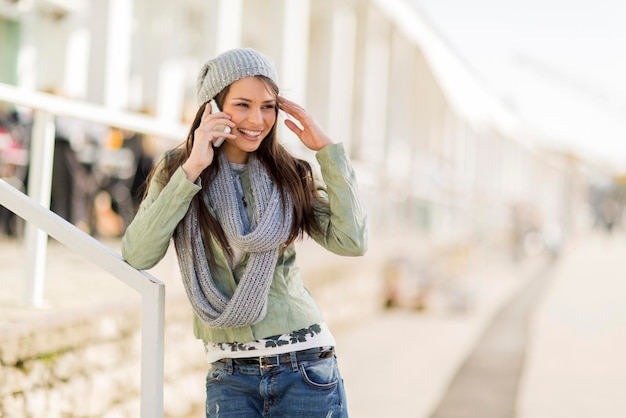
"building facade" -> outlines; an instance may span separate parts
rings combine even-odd
[[[427,240],[448,245],[463,243],[510,244],[519,228],[541,229],[545,223],[556,224],[562,232],[578,228],[586,212],[585,194],[587,178],[579,160],[541,150],[531,130],[484,90],[473,74],[407,2],[375,0],[180,0],[0,0],[0,81],[27,89],[60,91],[65,96],[128,111],[146,110],[163,120],[187,123],[198,107],[194,97],[197,71],[205,60],[228,48],[242,46],[257,48],[273,59],[278,68],[283,94],[304,104],[335,139],[344,142],[356,167],[369,212],[372,234],[382,241],[396,241],[398,236]],[[308,156],[286,129],[280,133],[294,152]]]

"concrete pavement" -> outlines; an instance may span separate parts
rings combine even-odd
[[[626,416],[626,285],[625,237],[594,234],[571,241],[562,258],[545,272],[547,285],[536,302],[527,325],[526,356],[518,383],[519,389],[512,408],[519,418],[614,418]],[[513,267],[502,260],[485,264],[460,281],[471,295],[472,307],[466,312],[453,312],[445,308],[445,293],[435,294],[431,309],[421,313],[404,310],[385,311],[351,327],[336,330],[338,356],[348,393],[351,417],[402,417],[428,418],[447,394],[462,365],[483,339],[495,316],[542,271],[542,263],[531,261]],[[62,306],[87,306],[99,300],[137,296],[96,267],[82,270],[80,256],[70,255],[55,243],[49,248],[48,267],[52,277],[46,285],[46,306],[38,310],[20,306],[21,285],[14,279],[20,275],[20,262],[25,260],[20,246],[0,242],[0,322],[6,324],[43,318]],[[177,276],[177,267],[173,260],[166,259],[154,273],[160,278]],[[78,292],[72,284],[89,276],[90,292]],[[466,416],[481,418],[469,409]],[[66,268],[68,264],[80,267],[71,271]]]
[[[436,295],[441,301],[422,313],[406,310],[391,310],[337,334],[338,356],[348,395],[348,400],[351,416],[359,418],[401,417],[424,418],[429,417],[447,390],[457,371],[503,305],[520,291],[544,264],[538,260],[518,265],[514,271],[509,263],[503,261],[487,263],[463,279],[472,299],[471,309],[466,312],[454,312],[446,309],[443,294]]]
[[[551,276],[547,266],[536,273],[495,315],[490,324],[458,370],[434,412],[430,418],[513,418],[516,414],[516,402],[521,374],[523,370],[529,338],[528,320]]]
[[[587,418],[591,417],[614,418],[626,418],[626,237],[618,229],[616,237],[598,234],[579,239],[571,245],[565,258],[556,266],[553,277],[530,324],[532,337],[528,348],[529,352],[518,398],[518,418]]]
[[[465,360],[489,338],[499,339],[500,343],[511,344],[511,340],[486,332],[489,325],[514,298],[525,291],[535,299],[528,317],[514,325],[526,327],[527,339],[512,338],[514,344],[524,344],[523,351],[521,370],[513,364],[501,367],[500,374],[507,373],[517,379],[514,396],[501,399],[502,391],[486,389],[485,377],[472,380],[475,387],[469,385],[462,389],[463,409],[439,416],[478,418],[490,417],[545,418],[626,418],[626,270],[626,237],[594,233],[572,240],[560,260],[545,270],[527,265],[524,270],[492,269],[491,274],[475,278],[477,309],[462,316],[452,316],[436,311],[422,314],[400,311],[386,313],[339,336],[339,355],[348,392],[352,416],[360,418],[389,417],[428,418],[453,391]],[[512,331],[501,328],[496,333],[502,334]]]
[[[512,271],[509,264],[499,259],[472,269],[472,273],[453,282],[455,290],[464,289],[473,302],[468,312],[452,311],[446,306],[451,297],[443,288],[433,294],[428,311],[420,314],[410,311],[397,310],[369,316],[359,324],[334,330],[338,343],[337,349],[348,393],[351,416],[358,417],[414,416],[425,417],[434,406],[459,366],[501,305],[523,285],[533,264],[524,265],[517,271]],[[0,242],[0,327],[30,321],[44,321],[52,315],[87,307],[107,301],[139,297],[136,293],[99,268],[91,266],[78,255],[51,240],[48,251],[44,306],[35,310],[21,305],[22,292],[20,278],[23,274],[23,263],[28,261],[24,255],[22,246],[11,242]],[[167,283],[167,295],[181,290],[178,270],[173,250],[151,273]],[[112,240],[104,243],[114,250],[119,250],[119,240]],[[354,290],[344,289],[341,294],[351,293],[358,297]],[[385,361],[372,361],[383,356]],[[328,304],[326,300],[320,300],[321,305]]]

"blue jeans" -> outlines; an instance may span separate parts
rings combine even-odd
[[[324,359],[302,362],[293,361],[289,364],[282,364],[263,368],[258,366],[233,364],[230,360],[226,362],[219,361],[212,364],[206,379],[206,417],[233,418],[264,417],[297,417],[348,418],[346,397],[336,358],[335,356]]]

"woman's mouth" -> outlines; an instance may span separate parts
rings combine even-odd
[[[243,136],[253,140],[259,138],[263,131],[257,130],[251,130],[239,128],[238,130]]]

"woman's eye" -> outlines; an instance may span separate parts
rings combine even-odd
[[[235,107],[247,108],[251,108],[251,105],[248,103],[243,102],[241,103],[237,103],[236,102]],[[269,105],[264,105],[260,108],[264,110],[271,109],[275,109],[276,105],[274,104],[267,104]]]

